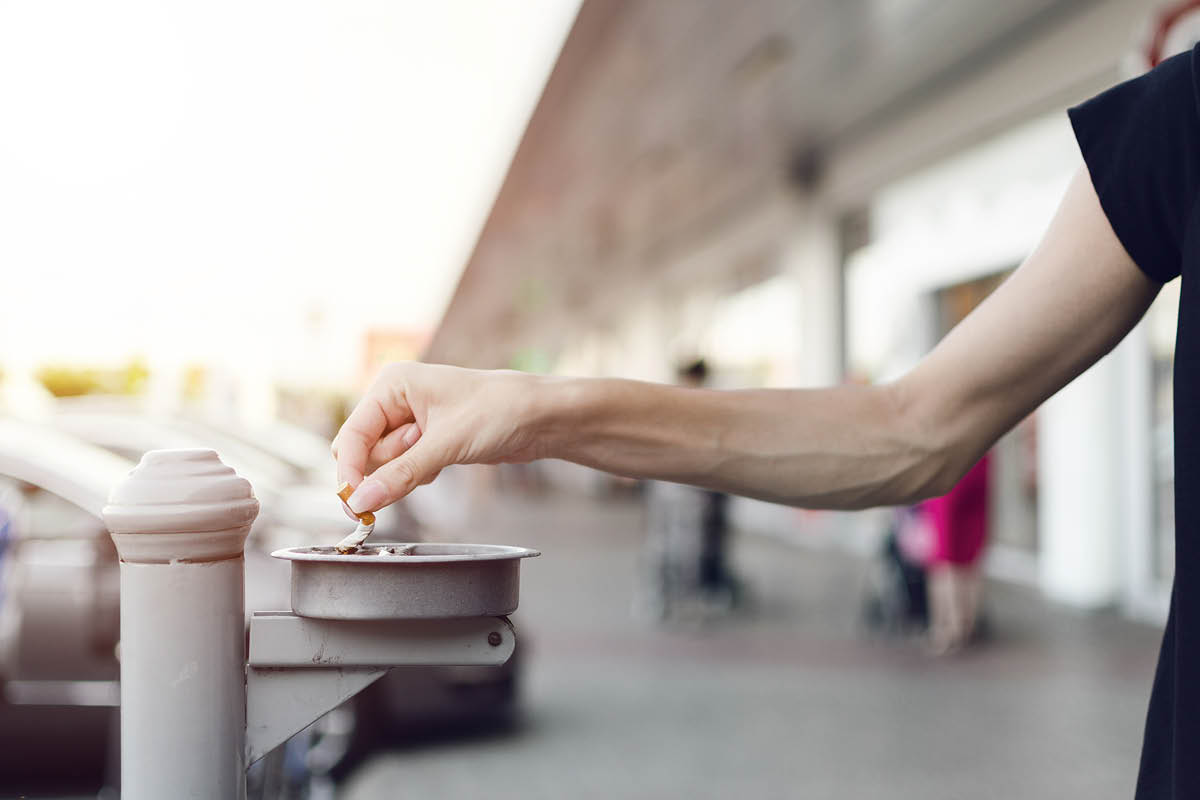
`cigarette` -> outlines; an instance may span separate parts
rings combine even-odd
[[[344,482],[338,487],[337,494],[342,501],[347,503],[354,490],[349,482]],[[362,524],[368,526],[373,526],[375,522],[375,515],[370,511],[359,514],[351,509]]]
[[[373,531],[376,516],[370,512],[365,512],[361,514],[355,514],[359,521],[354,531],[338,543],[335,547],[340,554],[349,554],[354,552],[363,544],[365,540]],[[353,488],[348,482],[344,482],[338,487],[337,494],[343,502],[347,501],[353,492]]]
[[[373,525],[368,525],[361,522],[356,526],[354,531],[338,543],[335,548],[340,554],[349,554],[354,552],[363,544],[365,540],[373,531]]]

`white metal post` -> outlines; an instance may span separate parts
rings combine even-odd
[[[243,598],[243,543],[259,508],[248,483],[223,464],[212,450],[151,451],[112,493],[103,514],[121,559],[121,747],[122,795],[125,800],[244,798],[246,794],[245,763],[245,622]]]
[[[405,617],[428,610],[429,596],[448,597],[448,588],[466,581],[479,584],[476,592],[506,611],[517,606],[515,560],[538,553],[522,549],[472,545],[445,545],[456,551],[443,557],[459,566],[448,571],[442,563],[395,560],[390,569],[405,570],[411,609],[382,604],[387,613],[369,618],[311,619],[286,611],[256,613],[250,626],[251,654],[248,673],[244,608],[244,542],[259,509],[250,486],[209,450],[151,451],[112,492],[103,515],[121,558],[121,792],[124,800],[245,800],[246,766],[398,664],[503,664],[516,647],[513,629],[506,618],[477,609],[465,615],[445,614],[434,620]],[[378,556],[362,561],[353,575],[333,568],[338,585],[348,587],[380,580],[374,568],[385,563]],[[460,551],[471,548],[507,551],[476,556],[492,565],[486,576]],[[461,601],[445,605],[446,612],[462,612]],[[384,585],[399,574],[388,572]]]

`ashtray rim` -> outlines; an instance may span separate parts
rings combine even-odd
[[[374,542],[364,546],[368,548],[399,547],[420,548],[477,548],[480,552],[464,553],[412,553],[380,555],[376,552],[368,555],[356,553],[345,554],[337,553],[332,546],[314,546],[283,548],[272,552],[272,557],[290,561],[370,565],[424,565],[444,563],[512,560],[540,556],[540,551],[518,546],[448,542]],[[334,552],[313,552],[317,548]]]

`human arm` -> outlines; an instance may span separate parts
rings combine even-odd
[[[910,502],[946,492],[1003,433],[1112,348],[1140,318],[1159,289],[1129,258],[1104,214],[1085,170],[1079,169],[1042,241],[1021,267],[932,351],[913,371],[895,383],[869,387],[845,386],[827,389],[691,393],[675,387],[637,387],[621,381],[577,386],[579,409],[562,414],[574,424],[552,439],[555,456],[625,474],[676,480],[808,507],[853,508]]]
[[[677,481],[806,507],[853,508],[908,502],[945,492],[1001,434],[1113,347],[1140,318],[1160,287],[1136,267],[1109,225],[1085,170],[1076,174],[1043,240],[1022,266],[910,373],[892,384],[807,390],[710,391],[622,380],[546,378],[507,372],[483,372],[420,364],[394,364],[382,373],[334,440],[340,478],[356,484],[373,468],[378,487],[363,486],[351,503],[357,511],[372,510],[403,496],[450,464],[561,458],[623,475]]]

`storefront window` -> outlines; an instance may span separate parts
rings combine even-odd
[[[989,515],[993,542],[1031,555],[1037,552],[1037,522],[1036,427],[1032,415],[997,441],[990,452],[992,458]],[[937,320],[936,335],[938,341],[960,322],[1009,276],[1010,270],[941,288],[933,292],[934,308]]]

